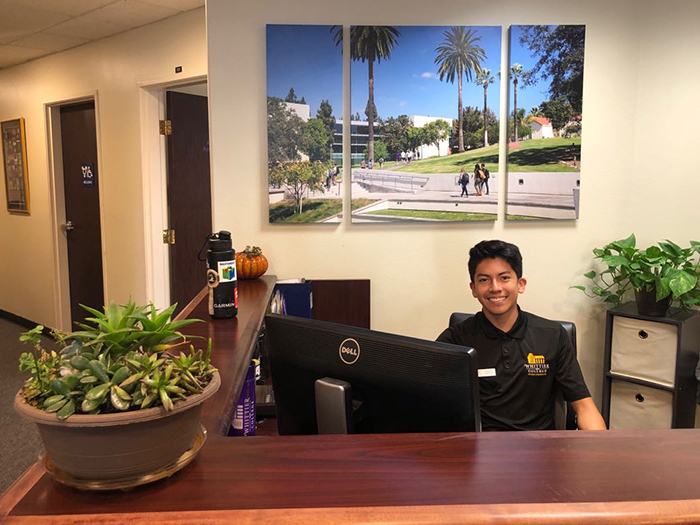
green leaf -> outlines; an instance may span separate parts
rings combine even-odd
[[[111,390],[110,396],[110,400],[112,404],[117,410],[123,411],[128,410],[130,405],[129,401],[121,398],[116,389],[119,387],[113,386]]]
[[[146,396],[141,404],[141,409],[144,409],[151,405],[153,401],[157,398],[156,394],[148,394],[150,395]]]
[[[89,365],[89,359],[81,355],[77,356],[73,356],[70,361],[72,367],[80,371],[87,369]]]
[[[128,367],[123,366],[117,370],[114,374],[112,380],[113,383],[119,385],[130,376],[130,371]]]
[[[50,389],[59,394],[66,395],[70,392],[71,388],[67,384],[66,382],[57,378],[53,378],[49,383]]]
[[[630,248],[634,249],[636,246],[636,238],[634,234],[631,234],[628,238],[616,241],[612,244],[622,249]]]
[[[49,413],[53,413],[59,411],[68,401],[68,399],[63,399],[61,400],[56,402],[52,404],[45,409],[45,411]]]
[[[54,404],[59,401],[64,399],[65,395],[60,394],[49,397],[45,400],[43,404],[44,407],[48,407]]]
[[[596,273],[596,272],[592,270],[588,272],[584,274],[583,273],[584,277],[591,279],[595,278],[597,274]]]
[[[675,270],[677,271],[669,272],[669,286],[675,297],[679,297],[694,288],[698,282],[698,276],[693,273],[685,271]]]
[[[173,410],[173,403],[167,392],[165,388],[160,388],[159,391],[160,398],[162,403],[165,410],[169,411]]]
[[[109,383],[103,383],[88,391],[86,395],[86,400],[95,400],[103,398],[106,394],[109,389],[110,385]]]
[[[71,391],[76,389],[79,386],[80,382],[80,378],[76,375],[73,375],[65,377],[66,384],[67,384]]]
[[[76,408],[75,403],[71,398],[57,413],[57,415],[60,420],[63,420],[74,414]]]
[[[88,367],[97,378],[104,383],[108,383],[110,380],[105,368],[103,364],[97,360],[93,360],[89,362]]]
[[[586,287],[579,285],[569,286],[570,290],[571,288],[579,290],[584,292],[586,291]]]
[[[98,378],[94,376],[90,375],[86,376],[81,377],[79,382],[82,384],[90,384],[98,382]]]
[[[132,396],[123,389],[116,385],[112,387],[113,389],[121,399],[127,400],[131,400]]]
[[[682,256],[682,249],[678,245],[667,239],[666,238],[665,242],[660,242],[658,243],[662,250],[668,253],[673,255],[675,257]]]
[[[82,304],[80,304],[81,307],[98,318],[103,319],[104,319],[105,315],[101,312],[100,311]]]
[[[603,262],[609,266],[612,267],[626,266],[629,265],[629,261],[626,257],[618,255],[607,255],[603,257]]]
[[[89,413],[95,410],[102,402],[105,398],[93,399],[86,399],[81,403],[81,410],[85,413]]]
[[[655,281],[656,291],[656,300],[659,301],[667,297],[671,293],[671,289],[669,284],[669,280],[666,276],[661,278],[659,278]]]

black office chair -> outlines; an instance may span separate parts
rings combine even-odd
[[[561,391],[558,388],[555,397],[555,429],[560,430],[573,430],[577,429],[576,415],[569,403],[565,402]],[[576,328],[574,323],[567,321],[554,321],[561,324],[567,332],[570,338],[575,356],[577,352],[576,341]],[[450,315],[449,326],[463,321],[468,318],[473,317],[474,314],[455,312]]]

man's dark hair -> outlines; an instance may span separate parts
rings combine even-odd
[[[470,256],[468,265],[471,282],[474,282],[475,273],[477,267],[483,260],[493,258],[501,258],[509,264],[519,280],[522,276],[522,257],[518,247],[516,245],[499,240],[486,240],[479,243],[472,247],[469,253]]]

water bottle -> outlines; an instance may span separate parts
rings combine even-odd
[[[231,234],[227,231],[221,231],[208,236],[207,267],[207,279],[209,290],[208,310],[210,315],[215,318],[230,318],[236,316],[238,311],[238,297],[235,252],[232,247]]]

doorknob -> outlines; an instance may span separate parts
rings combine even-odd
[[[75,227],[72,221],[67,221],[63,226],[66,231],[71,231],[75,229]]]

